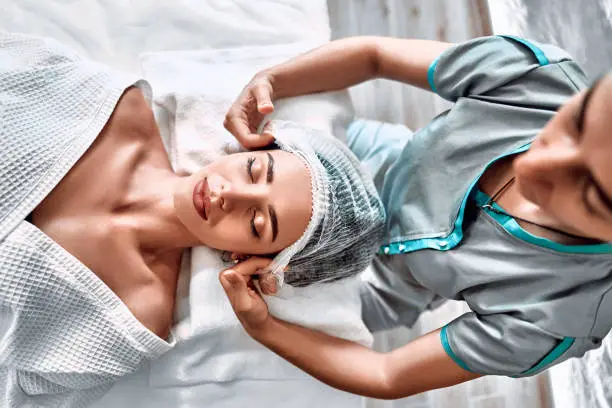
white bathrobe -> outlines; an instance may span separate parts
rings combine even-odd
[[[94,273],[41,231],[24,219],[60,181],[89,147],[106,124],[124,90],[139,80],[82,58],[55,41],[0,32],[0,406],[84,407],[98,397],[119,377],[136,370],[144,361],[158,357],[174,346],[145,328],[119,299]]]

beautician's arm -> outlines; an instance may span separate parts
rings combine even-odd
[[[232,267],[232,271],[225,271],[220,276],[221,282],[239,319],[249,334],[255,339],[285,359],[328,385],[352,393],[380,399],[396,399],[424,392],[428,390],[450,386],[474,379],[481,376],[461,369],[444,351],[438,330],[423,336],[407,345],[388,353],[379,353],[352,342],[340,339],[312,330],[281,321],[269,315],[265,303],[249,285],[252,273],[266,265],[269,260],[261,261],[255,258]]]
[[[226,115],[225,126],[247,148],[263,147],[272,141],[272,136],[262,137],[255,133],[264,115],[273,111],[273,101],[281,98],[326,91],[340,90],[374,78],[386,78],[428,89],[427,72],[430,65],[441,53],[454,44],[435,41],[381,37],[354,37],[334,41],[288,61],[258,73],[243,90]]]
[[[397,399],[421,393],[430,390],[455,385],[479,377],[479,375],[463,370],[447,355],[442,346],[438,329],[400,348],[388,353],[378,353],[355,343],[332,337],[328,335],[270,318],[266,325],[251,333],[255,339],[288,361],[327,384],[333,387],[352,393],[380,399]]]
[[[427,80],[427,71],[432,62],[445,50],[454,44],[435,41],[411,39],[400,39],[388,37],[352,37],[331,42],[289,61],[271,68],[262,73],[268,75],[273,86],[275,99],[311,93],[343,89],[374,78],[384,78],[398,81],[430,90]]]

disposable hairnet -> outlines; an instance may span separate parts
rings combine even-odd
[[[327,133],[291,122],[281,121],[272,121],[272,130],[279,148],[297,155],[303,160],[310,171],[313,207],[310,221],[303,235],[295,243],[278,254],[269,268],[282,283],[282,277],[291,286],[306,286],[313,283],[333,281],[354,275],[365,269],[372,259],[381,243],[385,221],[384,209],[370,176],[362,167],[358,160],[344,144]],[[281,273],[287,264],[289,268],[285,274]]]

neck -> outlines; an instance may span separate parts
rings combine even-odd
[[[494,201],[516,220],[522,228],[534,235],[567,245],[574,245],[591,243],[594,241],[579,236],[579,233],[568,228],[559,222],[540,207],[523,196],[514,183],[509,184],[500,195],[499,193],[505,184],[514,177],[512,158],[498,163],[487,176],[482,180],[481,185],[489,196],[499,195]]]
[[[122,207],[126,209],[126,216],[135,232],[137,241],[142,249],[156,253],[171,252],[201,245],[200,241],[187,230],[176,215],[173,196],[176,184],[183,178],[169,169],[155,168],[142,169],[140,176],[135,177],[134,187],[128,192],[127,204]]]
[[[524,220],[517,220],[521,227],[534,235],[549,239],[556,242],[567,245],[579,245],[595,243],[597,241],[580,236],[580,233],[569,228],[561,224],[551,217],[538,206],[527,199],[515,188],[515,193],[518,197],[518,205],[513,214]]]

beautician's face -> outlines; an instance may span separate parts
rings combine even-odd
[[[527,152],[515,160],[514,165],[517,183],[523,195],[537,205],[569,232],[582,236],[603,241],[612,241],[612,74],[600,79],[589,94],[589,90],[578,94],[562,107],[553,119],[545,127]]]
[[[197,173],[183,179],[175,191],[174,204],[178,217],[188,230],[205,245],[218,249],[249,255],[274,254],[296,242],[306,229],[311,216],[312,204],[309,170],[298,156],[281,150],[270,150],[232,154],[217,160]]]

